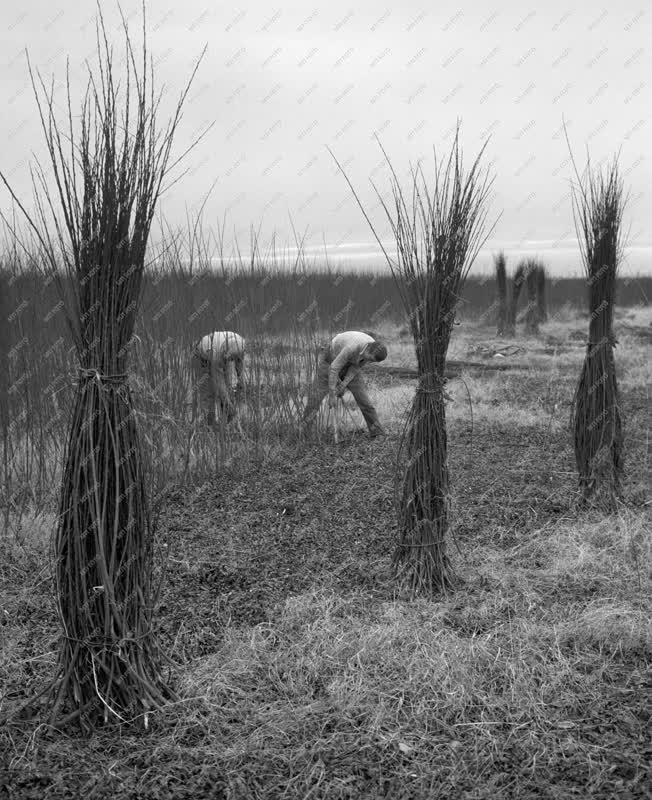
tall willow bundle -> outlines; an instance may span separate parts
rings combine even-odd
[[[435,156],[434,173],[429,183],[421,165],[410,169],[410,195],[407,200],[389,158],[384,154],[391,171],[392,209],[376,190],[395,237],[396,259],[386,256],[404,303],[415,344],[419,378],[401,447],[404,463],[398,509],[400,537],[392,561],[411,594],[444,591],[452,587],[454,576],[446,550],[446,535],[449,523],[449,481],[444,393],[446,357],[460,292],[473,260],[489,234],[485,233],[488,198],[493,180],[480,164],[485,144],[468,172],[464,170],[458,128],[448,157],[442,161]]]
[[[526,329],[528,333],[538,335],[539,326],[538,287],[538,262],[533,259],[528,259],[525,263],[525,278],[528,301],[526,315]]]
[[[512,286],[510,298],[508,322],[508,329],[511,335],[515,333],[517,313],[518,302],[522,288],[526,280],[526,271],[525,264],[522,260],[517,266],[512,281]]]
[[[504,253],[501,250],[494,258],[496,276],[497,296],[496,300],[497,308],[497,334],[501,335],[505,334],[507,322],[507,283],[506,260]]]
[[[618,163],[615,159],[606,170],[592,168],[589,161],[584,180],[578,175],[578,185],[573,186],[573,206],[575,223],[586,272],[590,313],[589,334],[584,362],[573,403],[575,456],[579,475],[579,484],[583,501],[591,500],[607,508],[614,508],[620,493],[623,468],[623,432],[615,368],[613,322],[617,270],[622,257],[622,219],[625,202],[623,184],[618,168]]]
[[[0,264],[0,436],[2,440],[2,462],[0,466],[0,486],[3,490],[2,494],[6,499],[6,503],[0,512],[4,517],[3,530],[8,530],[9,524],[10,503],[8,502],[10,485],[9,460],[9,426],[10,422],[9,405],[9,357],[8,350],[10,339],[10,329],[8,317],[10,312],[8,305],[9,287],[9,272],[5,270],[4,265]]]
[[[85,730],[100,721],[148,721],[148,713],[171,696],[162,668],[162,655],[152,628],[152,522],[145,489],[144,463],[127,380],[127,354],[140,298],[146,248],[155,207],[170,160],[172,142],[190,82],[186,87],[169,122],[162,130],[156,125],[160,96],[153,92],[153,68],[149,68],[144,31],[142,63],[138,66],[123,18],[126,53],[123,97],[114,73],[113,59],[101,15],[97,28],[98,73],[91,72],[81,107],[80,131],[74,130],[69,87],[67,95],[67,122],[63,130],[55,117],[56,103],[40,77],[30,72],[54,178],[54,191],[50,190],[40,165],[35,171],[36,221],[22,208],[47,253],[47,271],[58,284],[79,359],[80,368],[65,456],[58,522],[53,541],[58,611],[62,628],[58,656],[58,672],[51,689],[51,722],[56,725],[76,718]]]
[[[537,290],[536,290],[538,314],[539,322],[543,323],[547,321],[546,291],[547,276],[545,266],[540,261],[537,265]]]

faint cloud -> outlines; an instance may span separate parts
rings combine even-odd
[[[638,60],[645,51],[645,49],[641,47],[636,50],[629,58],[624,61],[623,66],[627,68],[631,66],[634,62]]]
[[[442,99],[442,103],[447,103],[463,88],[463,84],[459,83],[448,92]]]
[[[484,104],[497,90],[501,88],[501,84],[495,83],[480,97],[480,104]]]
[[[408,68],[415,64],[427,51],[426,47],[422,47],[414,54],[406,64],[406,68]]]
[[[318,87],[318,83],[313,83],[304,93],[297,98],[297,103],[302,104]]]
[[[536,11],[532,10],[522,18],[517,24],[514,30],[518,32],[528,23],[536,16]]]
[[[246,10],[241,10],[235,15],[225,27],[225,32],[230,32],[234,26],[241,22],[246,15]],[[191,30],[197,25],[201,22],[208,12],[206,10],[196,21],[192,23]]]
[[[334,134],[334,139],[337,140],[345,133],[354,125],[354,121],[350,119]]]
[[[336,104],[340,102],[351,92],[354,87],[354,83],[350,83],[333,99],[333,103]]]
[[[409,23],[406,27],[406,31],[410,31],[423,20],[427,16],[427,12],[423,11]]]
[[[572,12],[566,11],[553,25],[551,29],[555,33],[561,26],[563,24],[572,16]]]
[[[536,121],[532,119],[524,126],[514,135],[513,140],[517,140],[521,138],[536,125]]]
[[[501,48],[497,46],[494,46],[481,60],[478,64],[478,68],[482,68],[496,55],[500,52]]]
[[[589,97],[588,102],[590,104],[594,103],[606,90],[608,87],[608,82],[603,82],[593,94]]]
[[[568,57],[571,52],[571,48],[565,47],[561,52],[553,61],[551,65],[554,69],[558,66]]]
[[[267,93],[261,100],[261,103],[266,103],[275,96],[282,87],[281,83],[276,83]]]
[[[515,103],[518,104],[530,94],[536,87],[534,83],[530,82],[523,91],[515,100]]]
[[[303,21],[297,28],[297,32],[301,31],[311,22],[317,17],[319,13],[317,9],[313,9],[312,11]]]
[[[585,64],[586,68],[592,68],[608,51],[608,47],[604,46]]]
[[[259,32],[267,32],[270,27],[279,20],[282,15],[282,10],[278,9],[273,12],[271,17],[263,24],[259,30]]]
[[[485,30],[492,22],[496,20],[499,15],[497,12],[492,12],[489,17],[486,18],[481,24],[479,28],[481,32]]]
[[[354,52],[354,47],[350,47],[333,63],[332,68],[337,68],[342,65],[345,61],[349,59]]]
[[[354,12],[350,9],[341,20],[337,22],[333,28],[334,31],[340,31],[344,25],[348,23],[350,19],[354,16]]]
[[[641,82],[624,100],[624,104],[629,104],[642,90],[646,86],[646,82]]]
[[[390,48],[386,47],[380,52],[372,60],[369,65],[370,68],[374,68],[391,52]]]
[[[208,9],[203,11],[200,15],[193,20],[188,27],[188,30],[192,32],[200,25],[205,21],[209,14]]]
[[[413,93],[409,95],[407,99],[407,103],[410,104],[421,94],[424,92],[428,85],[422,82]]]
[[[636,14],[624,27],[624,31],[629,31],[633,27],[642,19],[646,12],[645,10],[641,9]]]
[[[49,21],[47,21],[43,27],[43,31],[48,31],[64,16],[64,12],[61,8]]]
[[[373,32],[381,25],[384,23],[391,14],[391,12],[388,8],[372,25],[370,29]]]
[[[597,27],[601,23],[602,23],[608,15],[608,11],[604,10],[588,25],[587,29],[590,31]]]
[[[535,47],[531,47],[521,56],[519,58],[514,64],[515,67],[519,67],[532,55],[537,52]]]
[[[445,68],[449,66],[458,55],[463,52],[463,47],[458,47],[451,53],[441,62],[441,66]]]
[[[553,97],[551,102],[556,103],[561,99],[569,92],[573,85],[570,83],[566,83],[562,89],[555,95]]]
[[[298,67],[303,67],[318,51],[318,47],[313,47],[308,52],[298,63]]]
[[[391,87],[391,85],[388,81],[370,98],[370,104],[375,104]]]
[[[6,28],[7,31],[11,31],[18,26],[21,22],[27,18],[28,14],[24,12],[18,15]]]
[[[225,66],[231,68],[246,52],[245,46],[241,47],[231,56],[224,62]]]
[[[456,14],[449,18],[442,28],[442,31],[447,31],[463,16],[463,12],[459,9]]]
[[[282,48],[277,46],[272,52],[261,64],[262,67],[267,67],[272,60],[282,53]]]

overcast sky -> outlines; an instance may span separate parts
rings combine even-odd
[[[388,188],[388,175],[373,135],[377,133],[397,170],[403,174],[419,157],[432,164],[432,145],[445,152],[458,116],[462,123],[462,142],[469,159],[489,134],[487,157],[497,174],[491,212],[500,218],[490,244],[529,248],[573,247],[574,231],[569,194],[571,167],[561,122],[564,116],[576,157],[583,162],[586,145],[595,161],[612,156],[620,147],[622,168],[631,197],[627,218],[631,245],[652,246],[651,74],[652,10],[643,0],[525,3],[519,1],[391,4],[362,2],[209,4],[202,0],[148,3],[149,43],[158,78],[175,97],[205,44],[208,48],[189,97],[177,143],[179,152],[210,122],[215,125],[185,161],[190,172],[163,197],[162,210],[172,224],[182,223],[188,207],[192,214],[215,181],[203,218],[212,227],[225,215],[230,239],[234,230],[245,246],[250,225],[260,226],[264,240],[275,231],[281,242],[292,241],[290,218],[311,245],[343,246],[348,253],[366,252],[373,237],[327,150],[331,146],[382,232],[387,230],[368,181],[371,175],[380,188]],[[19,4],[2,4],[0,32],[4,64],[0,74],[2,148],[0,164],[21,196],[30,199],[28,160],[44,151],[24,50],[44,75],[63,79],[68,56],[77,93],[84,60],[94,54],[94,3],[24,0]],[[138,38],[140,3],[122,0],[134,37]],[[111,36],[121,43],[116,6],[102,4]]]

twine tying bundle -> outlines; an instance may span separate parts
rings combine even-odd
[[[596,348],[601,345],[608,344],[612,347],[616,346],[618,342],[612,330],[611,330],[598,340],[587,339],[586,346],[589,348]]]
[[[98,368],[79,368],[80,380],[95,380],[99,383],[114,384],[122,384],[126,382],[128,377],[127,373],[109,374],[102,373]]]
[[[419,378],[416,391],[423,394],[430,394],[434,395],[441,394],[445,394],[444,389],[447,379],[446,377],[437,373],[427,373],[419,376]]]

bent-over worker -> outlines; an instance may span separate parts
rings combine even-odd
[[[201,408],[205,412],[207,423],[213,427],[216,423],[215,405],[219,401],[221,413],[226,415],[227,422],[232,420],[236,412],[236,407],[230,391],[228,379],[228,364],[233,363],[237,379],[235,394],[236,398],[243,390],[243,374],[245,347],[245,340],[239,334],[229,331],[216,331],[203,337],[195,346],[192,357],[192,365],[196,380]]]
[[[337,402],[337,398],[343,396],[347,389],[351,391],[364,418],[371,436],[381,435],[385,433],[368,393],[361,371],[366,363],[383,361],[387,356],[387,348],[368,334],[358,331],[346,331],[336,335],[328,346],[321,350],[318,361],[316,377],[309,393],[308,401],[304,414],[304,421],[309,424],[318,412],[324,396],[328,394],[330,408],[335,409]]]

